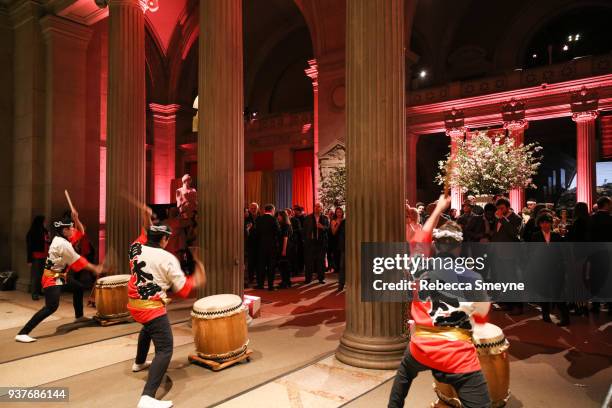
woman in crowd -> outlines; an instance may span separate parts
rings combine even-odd
[[[342,291],[344,289],[345,281],[345,222],[344,211],[340,206],[335,209],[334,217],[331,222],[331,235],[333,238],[335,247],[333,257],[335,261],[336,270],[338,273],[338,291]]]
[[[281,276],[281,281],[280,288],[291,288],[291,279],[290,275],[292,258],[291,260],[290,254],[292,253],[291,242],[293,231],[288,214],[284,211],[277,211],[275,215],[280,225],[279,245],[278,246],[280,254],[278,258],[278,266]]]
[[[48,232],[45,226],[45,217],[41,215],[36,215],[26,236],[27,250],[27,260],[31,267],[31,295],[33,300],[38,300],[42,293],[41,281],[49,246],[49,237]]]
[[[327,271],[333,272],[337,270],[337,261],[334,256],[336,251],[335,249],[336,245],[336,237],[332,234],[328,234],[327,255]],[[335,218],[335,213],[333,209],[329,209],[326,214],[331,224]]]

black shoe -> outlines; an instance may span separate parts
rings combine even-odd
[[[307,279],[303,282],[306,284],[310,284],[312,281],[312,279]]]
[[[544,322],[550,323],[552,322],[550,318],[550,316],[543,316],[542,319]]]
[[[32,300],[38,301],[40,299],[38,294],[32,294]]]
[[[257,285],[255,288],[255,289],[262,290],[264,289],[264,286],[262,285]]]
[[[275,291],[279,290],[275,287],[268,287],[268,289],[266,290],[271,291]]]
[[[325,284],[325,281],[323,280],[319,280],[319,284]]]
[[[344,290],[344,285],[339,285],[337,289],[337,292],[340,292]]]
[[[563,327],[569,326],[569,320],[562,320],[556,324],[558,325],[556,326]]]

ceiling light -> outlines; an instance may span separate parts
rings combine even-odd
[[[562,49],[564,50],[562,51],[568,51],[569,48],[567,44],[565,44]]]
[[[425,70],[421,70],[419,74],[420,78],[425,78],[427,76],[427,72]]]

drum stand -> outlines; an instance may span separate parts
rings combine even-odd
[[[104,318],[96,314],[93,318],[100,326],[104,327],[122,323],[130,323],[134,321],[130,315],[113,318]]]
[[[189,354],[188,358],[190,362],[205,366],[213,371],[219,371],[223,369],[231,366],[244,360],[250,361],[250,355],[254,352],[250,349],[247,349],[243,354],[237,357],[227,360],[223,362],[219,362],[202,358],[197,354]]]

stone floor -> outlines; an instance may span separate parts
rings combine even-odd
[[[157,397],[174,400],[176,407],[276,407],[280,408],[333,407],[385,407],[395,371],[357,369],[338,362],[333,356],[344,327],[344,295],[336,291],[337,285],[332,276],[326,284],[300,284],[289,290],[273,292],[250,290],[246,292],[262,296],[262,315],[249,327],[250,346],[254,351],[251,361],[216,373],[188,363],[187,357],[194,349],[189,324],[190,301],[173,304],[169,314],[175,338],[175,351],[168,375]],[[139,324],[131,323],[99,328],[95,323],[74,326],[70,296],[64,296],[59,311],[32,333],[40,341],[30,344],[18,344],[11,340],[19,328],[43,302],[33,302],[25,293],[0,291],[0,386],[34,386],[69,387],[70,403],[45,403],[42,407],[134,407],[146,378],[146,373],[131,373],[130,366],[134,355]],[[500,311],[492,312],[491,321],[503,328],[510,342],[511,398],[507,407],[565,408],[601,407],[612,382],[612,323],[606,313],[587,317],[574,317],[568,329],[542,322],[535,307],[529,307],[524,315],[514,318]],[[417,377],[407,400],[407,407],[428,407],[434,400],[431,374],[424,372]],[[42,404],[1,402],[0,407],[38,407]],[[96,310],[88,308],[86,314],[92,315]]]

